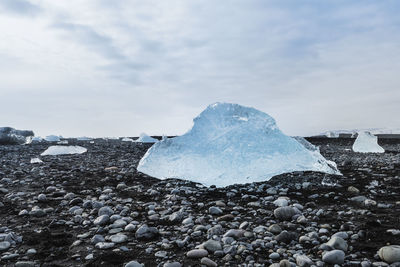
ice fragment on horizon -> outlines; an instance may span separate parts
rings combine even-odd
[[[93,140],[93,138],[84,136],[80,137],[75,138],[79,141],[89,141]]]
[[[41,156],[50,155],[55,155],[74,154],[81,154],[86,152],[87,150],[86,148],[79,146],[63,146],[57,145],[55,146],[51,146],[41,154]]]
[[[357,138],[354,143],[352,148],[354,152],[369,153],[383,153],[386,151],[378,144],[377,140],[377,136],[365,131],[366,132],[359,132]]]
[[[32,138],[34,135],[33,131],[29,130],[18,130],[11,127],[0,127],[0,145],[12,145],[25,144],[29,144],[32,140]]]
[[[144,133],[143,132],[135,142],[150,143],[155,143],[159,141],[159,140],[156,139],[151,137]]]
[[[275,120],[267,114],[253,108],[245,107],[236,104],[216,103],[206,108],[199,116],[195,118],[193,127],[184,135],[170,139],[165,139],[153,145],[139,162],[138,171],[160,179],[171,178],[187,179],[207,185],[226,186],[237,183],[245,183],[265,181],[278,174],[296,171],[318,171],[333,174],[340,174],[334,163],[328,161],[319,153],[318,149],[312,149],[281,132],[277,126]]]
[[[134,142],[134,140],[130,138],[126,137],[125,137],[120,141],[127,142]]]
[[[49,142],[59,142],[60,140],[60,136],[53,135],[49,135],[45,137],[45,140]]]

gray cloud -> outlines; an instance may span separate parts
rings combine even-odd
[[[0,1],[0,11],[1,9],[4,11],[8,13],[8,12],[13,14],[24,15],[34,16],[40,13],[43,10],[37,5],[33,4],[30,2],[26,0],[4,0]]]
[[[397,14],[400,9],[398,2],[354,1],[233,1],[229,4],[212,1],[118,1],[117,6],[107,1],[78,3],[73,1],[69,4],[42,0],[42,6],[50,8],[44,12],[42,24],[34,23],[32,31],[40,37],[25,35],[31,25],[21,24],[20,37],[41,42],[41,53],[19,43],[17,49],[14,42],[6,37],[0,46],[0,55],[18,55],[18,64],[14,64],[12,71],[3,66],[5,72],[9,71],[0,82],[0,88],[6,88],[2,95],[7,105],[0,106],[0,115],[18,101],[15,94],[7,94],[7,90],[12,90],[19,86],[25,91],[34,90],[36,104],[25,103],[25,107],[37,108],[36,115],[51,110],[52,114],[46,123],[27,115],[44,133],[49,125],[57,125],[63,135],[111,135],[114,128],[115,135],[138,134],[143,131],[153,134],[180,134],[190,127],[192,118],[209,104],[218,101],[234,102],[255,107],[274,116],[284,131],[294,135],[306,135],[336,128],[368,128],[400,125],[398,117],[386,115],[399,113],[400,92],[397,87],[400,81],[396,72],[400,67],[400,20]],[[29,121],[21,116],[13,118],[22,124]],[[30,66],[23,65],[28,57]],[[80,119],[71,122],[71,117]],[[50,27],[39,28],[50,23]]]

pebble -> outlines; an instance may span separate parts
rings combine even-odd
[[[114,247],[115,243],[109,242],[100,242],[96,244],[95,247],[99,249],[108,249]]]
[[[269,257],[270,259],[275,260],[279,259],[280,257],[279,253],[274,252],[270,254]]]
[[[298,255],[296,258],[296,264],[301,267],[308,267],[313,265],[314,264],[312,260],[308,257],[305,255]]]
[[[98,212],[98,216],[106,215],[110,216],[114,214],[114,212],[110,207],[106,206],[102,207],[101,207]]]
[[[168,262],[164,264],[163,267],[182,267],[182,264],[178,262]]]
[[[379,249],[378,254],[381,259],[386,262],[390,264],[396,262],[400,262],[400,246],[398,245],[391,245],[389,246],[385,246]]]
[[[282,232],[282,230],[280,226],[276,224],[272,224],[272,225],[268,227],[268,231],[274,234],[278,234]]]
[[[338,249],[343,251],[346,252],[348,247],[347,242],[342,238],[338,236],[332,236],[331,238],[326,244],[331,247],[335,249]]]
[[[143,225],[136,231],[135,236],[138,239],[151,239],[155,237],[159,234],[159,231],[154,227],[148,227],[147,225]]]
[[[2,241],[4,242],[0,242],[0,252],[3,251],[5,251],[9,249],[11,245],[10,242],[6,241]]]
[[[202,258],[200,263],[206,266],[211,267],[216,267],[218,266],[216,262],[213,261],[207,257],[204,257]]]
[[[279,242],[288,243],[289,243],[293,240],[297,238],[297,235],[295,233],[284,230],[279,234],[276,237],[275,235],[275,240]]]
[[[203,247],[209,251],[210,252],[214,252],[218,250],[222,250],[222,247],[220,242],[215,240],[210,240],[212,239],[208,240],[202,244],[202,248]]]
[[[34,267],[35,265],[35,263],[31,261],[19,261],[15,263],[15,267]]]
[[[218,207],[213,206],[209,208],[209,213],[213,215],[220,215],[224,212]]]
[[[119,244],[117,243],[122,243],[127,241],[128,237],[126,235],[122,234],[119,233],[119,234],[112,235],[110,238],[111,242],[115,243]]]
[[[127,263],[123,266],[126,267],[144,267],[144,264],[142,264],[136,261],[131,261]]]
[[[206,257],[208,254],[207,250],[203,249],[194,249],[188,252],[187,253],[187,257],[190,258],[199,258]]]
[[[341,250],[331,250],[333,251],[328,251],[323,254],[322,259],[325,262],[329,264],[342,264],[344,263],[345,253]]]
[[[107,224],[110,220],[109,216],[105,214],[103,215],[101,215],[94,220],[93,224],[96,225],[103,225]]]
[[[292,219],[292,217],[298,213],[297,209],[294,208],[289,206],[285,206],[287,207],[280,207],[275,209],[274,212],[274,216],[278,219],[284,221],[288,221]]]

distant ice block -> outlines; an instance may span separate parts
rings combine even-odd
[[[32,141],[35,142],[40,142],[44,139],[39,136],[36,136],[32,138]]]
[[[17,130],[11,127],[0,127],[0,145],[11,145],[26,144],[31,142],[34,135],[33,131],[27,130]]]
[[[377,137],[369,132],[359,132],[357,137],[354,143],[352,148],[354,152],[369,153],[384,153],[385,151],[377,142]]]
[[[55,146],[51,146],[40,155],[42,156],[51,155],[55,155],[74,154],[81,154],[86,152],[87,150],[86,148],[79,146],[63,146],[57,145]]]
[[[46,136],[45,139],[46,141],[51,142],[58,142],[60,141],[60,137],[55,135],[48,135],[50,136]]]
[[[325,133],[326,137],[331,138],[338,138],[339,137],[339,133],[333,131],[329,131],[331,132],[327,132],[326,135]]]
[[[135,139],[135,142],[148,143],[155,143],[159,141],[159,140],[156,139],[151,137],[144,133],[142,133],[136,141]]]
[[[277,126],[275,120],[267,114],[255,109],[234,104],[222,103],[216,103],[206,108],[199,116],[195,118],[193,127],[184,135],[170,139],[165,139],[153,145],[139,162],[137,170],[148,175],[162,179],[169,178],[175,178],[186,179],[206,185],[226,186],[236,184],[265,181],[276,175],[289,172],[310,170],[333,174],[340,174],[334,163],[326,160],[317,149],[313,149],[282,133]]]
[[[124,137],[124,139],[123,137],[121,141],[126,142],[134,142],[134,140],[130,138],[126,137]]]
[[[79,141],[91,141],[93,138],[88,137],[84,136],[80,137],[75,138]]]

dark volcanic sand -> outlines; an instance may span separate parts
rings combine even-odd
[[[23,146],[0,146],[0,236],[12,232],[21,237],[23,242],[15,241],[8,250],[0,251],[0,265],[12,266],[19,261],[30,261],[42,266],[120,266],[132,260],[151,266],[176,261],[186,266],[200,266],[200,259],[187,258],[185,253],[211,238],[206,229],[219,223],[223,230],[214,238],[219,239],[230,229],[238,229],[241,223],[246,221],[250,224],[244,228],[248,234],[235,240],[222,255],[207,255],[219,265],[234,266],[245,263],[263,266],[285,259],[295,262],[293,254],[301,252],[316,262],[321,260],[322,250],[318,247],[327,241],[332,234],[341,231],[348,231],[348,248],[345,265],[357,266],[363,260],[374,262],[382,260],[374,257],[379,248],[388,244],[400,244],[400,235],[394,235],[386,230],[400,228],[400,140],[379,140],[387,152],[383,154],[361,154],[350,151],[353,139],[339,139],[315,138],[309,140],[320,148],[325,157],[336,162],[343,176],[334,176],[311,172],[287,174],[275,177],[268,182],[233,186],[225,188],[207,188],[188,182],[176,180],[161,181],[136,172],[136,165],[149,146],[116,140],[95,140],[94,145],[86,141],[69,141],[87,148],[88,152],[81,155],[45,156],[42,164],[30,164],[30,159],[36,157],[48,147],[50,143],[39,143]],[[111,223],[100,227],[92,224],[98,215],[98,209],[87,203],[83,204],[84,200],[96,200],[113,209],[114,213],[133,220],[133,224],[155,226],[160,233],[148,241],[135,238],[136,229],[132,232],[121,230],[127,237],[126,241],[106,250],[95,248],[90,239],[97,233],[108,239]],[[287,196],[290,200],[289,204],[299,203],[305,208],[301,211],[307,220],[301,223],[294,220],[290,222],[276,219],[272,211],[277,208],[272,202],[280,196]],[[269,226],[276,222],[282,229],[295,233],[296,237],[290,244],[274,241],[275,235],[269,232],[253,233],[254,227]],[[40,217],[18,214],[24,209],[30,212],[35,205],[45,211]],[[355,196],[364,196],[377,202],[368,206],[349,200]],[[311,232],[321,232],[309,241],[300,244],[299,237]],[[212,206],[219,206],[223,213],[219,215],[211,215],[208,210]],[[83,209],[81,215],[74,215],[70,210],[74,205]],[[277,252],[279,247],[280,258],[276,260],[268,259],[271,252]],[[182,220],[192,216],[193,224],[182,224]],[[348,192],[349,185],[360,189],[359,193]],[[156,251],[166,251],[166,257],[155,257]],[[37,201],[40,193],[46,194],[46,201]],[[181,248],[175,240],[183,240],[190,236]],[[168,216],[175,212],[179,215],[175,221]],[[32,255],[26,253],[31,247],[38,252]],[[88,254],[93,254],[93,259],[84,259]],[[219,216],[233,214],[221,220]]]

